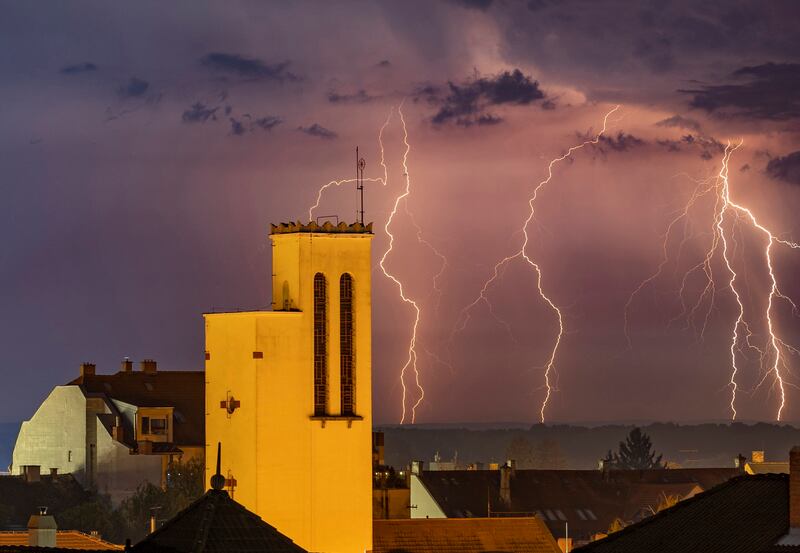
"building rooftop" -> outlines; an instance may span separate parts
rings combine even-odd
[[[542,520],[534,518],[462,518],[460,519],[426,519],[374,520],[373,525],[373,553],[477,553],[492,552],[515,553],[560,553],[560,549]]]
[[[790,548],[776,549],[774,545],[789,529],[789,475],[768,474],[764,475],[741,475],[619,531],[605,538],[576,549],[574,553],[683,553],[692,552],[715,553],[757,553],[769,551],[792,551]]]
[[[96,551],[123,550],[124,546],[105,541],[98,537],[74,530],[60,530],[56,532],[56,547],[65,549],[89,551]],[[29,541],[29,532],[25,531],[0,531],[0,551],[5,551],[4,547],[13,546],[26,546],[25,552],[30,550],[27,548]]]
[[[138,370],[130,370],[108,375],[100,374],[84,374],[68,383],[68,385],[78,385],[89,395],[98,395],[117,400],[140,407],[174,407],[174,418],[173,439],[176,445],[204,446],[205,442],[205,400],[204,395],[205,383],[203,371],[160,371],[146,372]],[[133,439],[132,428],[130,432],[126,432],[126,438]],[[111,424],[111,419],[105,420],[101,419],[106,425]]]
[[[448,518],[486,517],[491,507],[491,516],[537,516],[545,522],[556,537],[564,536],[564,524],[569,523],[569,533],[577,539],[587,539],[598,533],[605,533],[617,518],[630,522],[649,515],[658,508],[662,494],[684,497],[708,489],[742,473],[739,469],[713,468],[709,469],[662,469],[637,471],[561,470],[515,470],[510,482],[510,504],[504,503],[500,496],[501,470],[455,471],[425,471],[420,476],[420,480]]]
[[[227,553],[233,552],[246,553],[250,552],[273,553],[307,553],[306,550],[295,544],[292,540],[232,499],[227,492],[221,489],[224,485],[224,479],[221,475],[218,461],[217,472],[211,479],[212,488],[201,497],[130,549],[135,553],[193,553],[212,552]]]
[[[372,234],[372,229],[373,223],[369,223],[365,225],[357,222],[352,224],[341,222],[335,225],[328,220],[321,225],[314,221],[307,223],[298,222],[272,224],[270,234],[310,233],[352,234]]]

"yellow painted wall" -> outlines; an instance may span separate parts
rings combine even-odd
[[[206,315],[206,434],[207,438],[206,471],[215,471],[217,441],[222,443],[222,473],[237,480],[234,498],[309,551],[329,553],[360,553],[372,549],[371,408],[371,337],[370,246],[372,233],[299,233],[273,234],[273,311],[212,314]],[[362,420],[337,419],[340,410],[339,371],[339,277],[347,271],[354,277],[355,311],[355,354],[356,412]],[[326,275],[328,286],[328,420],[313,420],[313,277],[318,271]],[[230,415],[219,403],[232,396],[242,404]],[[279,311],[286,305],[295,311]]]

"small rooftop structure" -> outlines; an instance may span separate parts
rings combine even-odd
[[[298,222],[271,224],[270,234],[310,233],[333,233],[366,234],[372,234],[372,228],[373,224],[369,223],[365,225],[359,222],[348,224],[344,222],[340,222],[335,225],[329,221],[319,224],[314,221],[307,223]]]

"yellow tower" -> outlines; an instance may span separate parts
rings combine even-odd
[[[270,237],[273,243],[272,310],[206,314],[206,460],[213,461],[215,443],[223,443],[223,472],[234,498],[308,551],[327,553],[361,553],[372,549],[371,406],[371,224],[273,224]],[[206,483],[213,468],[207,465]]]

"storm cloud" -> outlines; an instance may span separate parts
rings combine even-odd
[[[217,52],[210,52],[201,59],[202,65],[214,71],[235,75],[247,80],[286,81],[294,81],[301,80],[298,76],[287,70],[291,62],[287,61],[270,64],[256,58],[250,58],[237,54]]]
[[[800,185],[800,151],[795,151],[784,156],[771,159],[766,166],[766,172],[772,177],[783,181],[792,184]]]
[[[63,74],[72,75],[77,74],[97,71],[97,67],[94,63],[88,62],[70,65],[64,67],[59,71]]]
[[[497,123],[501,121],[499,117],[487,112],[490,107],[501,105],[528,105],[545,97],[539,86],[538,82],[525,75],[518,68],[511,71],[505,71],[493,77],[477,77],[460,84],[448,82],[448,93],[440,102],[440,108],[432,118],[434,126],[452,122],[458,125],[467,126]],[[437,92],[435,88],[425,87],[420,90],[419,95],[435,102]]]
[[[326,128],[317,123],[313,123],[312,125],[306,127],[302,126],[297,127],[297,130],[308,135],[328,140],[330,140],[338,138],[338,134],[333,131]]]
[[[800,87],[800,64],[784,63],[767,63],[762,65],[742,67],[731,74],[731,78],[745,82],[731,84],[709,85],[694,89],[683,89],[679,92],[692,95],[689,106],[719,115],[758,119],[781,120],[800,117],[800,96],[797,92]]]

